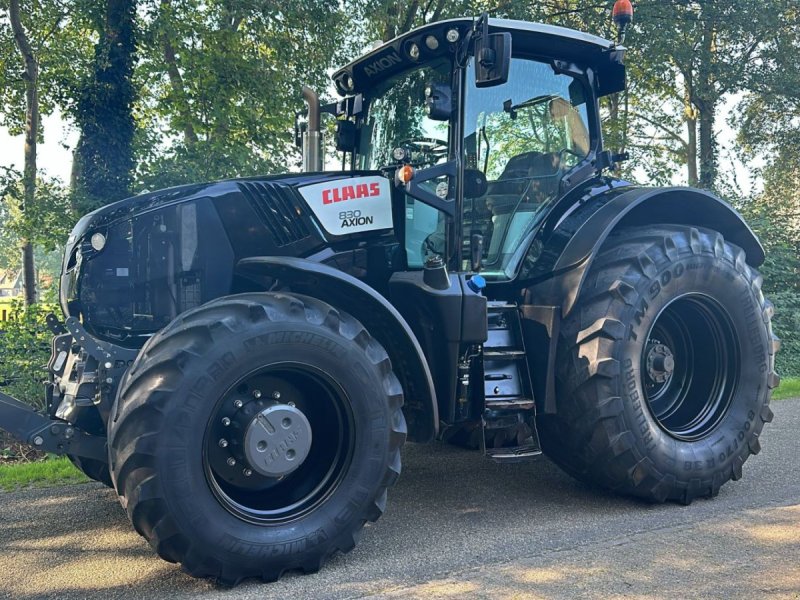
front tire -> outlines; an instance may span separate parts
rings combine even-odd
[[[134,527],[165,560],[181,563],[187,573],[232,585],[249,576],[275,581],[287,569],[315,572],[330,555],[351,550],[366,520],[375,521],[385,508],[387,490],[400,473],[400,449],[406,437],[402,391],[385,351],[356,319],[316,299],[296,295],[264,293],[225,297],[187,312],[148,341],[121,385],[108,437],[114,483]]]
[[[540,417],[543,450],[560,466],[579,479],[652,501],[673,500],[688,504],[695,497],[716,495],[725,482],[741,478],[744,461],[760,450],[759,436],[765,423],[772,420],[769,398],[779,379],[774,371],[774,354],[779,345],[769,326],[772,309],[761,293],[761,276],[746,264],[744,252],[714,231],[680,226],[625,228],[609,238],[594,262],[573,312],[562,324],[557,363],[557,414]]]
[[[70,455],[66,457],[71,461],[73,465],[88,477],[93,480],[101,483],[107,487],[114,488],[108,463],[103,462],[96,460]]]

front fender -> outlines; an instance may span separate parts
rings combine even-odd
[[[765,256],[764,249],[751,229],[737,211],[724,201],[709,192],[692,188],[644,188],[632,187],[610,189],[607,193],[593,196],[582,206],[563,219],[545,243],[542,257],[550,257],[550,263],[546,267],[549,272],[528,288],[529,296],[538,304],[560,305],[565,317],[573,308],[594,258],[611,232],[620,227],[660,224],[676,224],[703,227],[719,231],[729,241],[746,251],[747,263],[756,268],[763,263]]]
[[[237,273],[253,281],[264,283],[277,281],[293,291],[318,298],[358,319],[386,350],[402,385],[405,398],[404,413],[409,427],[409,440],[417,442],[431,441],[438,432],[438,408],[432,376],[419,343],[408,324],[397,310],[378,292],[361,281],[332,267],[300,258],[284,257],[247,257],[237,263]]]

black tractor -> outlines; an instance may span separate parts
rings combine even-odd
[[[380,45],[332,76],[341,100],[322,106],[313,90],[304,89],[307,111],[298,118],[297,136],[304,149],[304,171],[178,187],[118,201],[81,218],[68,240],[60,285],[63,320],[50,316],[54,337],[45,415],[0,394],[0,427],[41,449],[69,456],[83,472],[115,489],[135,528],[161,556],[194,575],[232,584],[250,576],[272,581],[288,570],[315,572],[333,553],[351,551],[365,522],[379,519],[400,472],[402,443],[443,440],[471,447],[495,461],[521,461],[544,454],[577,479],[656,503],[713,496],[758,452],[762,427],[772,419],[769,397],[777,382],[771,306],[761,293],[763,248],[743,219],[722,200],[700,189],[641,187],[613,177],[622,156],[602,146],[600,99],[625,90],[624,48],[620,44],[566,28],[482,17],[432,23]],[[624,0],[616,17],[624,25],[628,17]],[[323,169],[325,154],[337,169]]]

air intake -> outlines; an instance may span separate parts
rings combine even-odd
[[[305,221],[307,214],[301,200],[294,188],[280,183],[264,181],[260,182],[248,181],[239,183],[239,187],[260,220],[272,235],[276,246],[285,246],[299,241],[309,237],[311,233]]]

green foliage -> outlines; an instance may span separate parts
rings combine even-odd
[[[140,157],[137,186],[152,189],[178,184],[237,176],[283,172],[299,164],[299,153],[293,144],[292,131],[294,113],[302,108],[301,87],[305,83],[323,92],[329,87],[326,71],[337,63],[343,38],[343,14],[336,4],[320,0],[284,4],[253,0],[241,2],[187,0],[179,2],[162,0],[144,3],[146,13],[142,23],[141,60],[136,74],[145,93],[139,107],[138,149]]]
[[[0,269],[16,272],[21,268],[20,239],[30,239],[34,244],[35,262],[37,267],[39,299],[46,302],[55,300],[60,269],[62,249],[75,219],[67,190],[58,179],[50,178],[41,173],[37,181],[36,200],[24,213],[20,208],[22,193],[21,174],[14,169],[0,167]]]
[[[21,302],[14,302],[9,320],[1,323],[2,331],[0,335],[0,383],[4,384],[3,391],[39,409],[44,409],[44,383],[47,377],[46,367],[50,354],[50,342],[52,335],[46,325],[45,318],[55,307],[40,304],[36,304],[26,308]]]
[[[781,340],[781,349],[777,357],[777,371],[782,377],[793,376],[800,376],[800,338],[797,334],[800,330],[800,293],[792,291],[774,293],[768,297],[775,305],[775,314],[773,318],[773,331]]]
[[[786,160],[790,154],[782,152],[764,172],[765,190],[756,198],[741,207],[745,216],[761,240],[766,250],[766,262],[759,268],[764,276],[764,294],[775,304],[774,331],[782,339],[782,347],[777,359],[778,373],[784,376],[800,376],[800,284],[800,170],[795,161]]]

